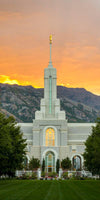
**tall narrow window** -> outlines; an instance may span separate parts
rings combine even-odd
[[[73,160],[73,168],[77,170],[81,170],[81,157],[76,155],[75,157],[74,155],[72,162]]]
[[[47,152],[46,156],[45,157],[45,171],[48,172],[54,172],[55,170],[55,156],[53,152]]]
[[[46,141],[46,146],[55,146],[55,132],[53,128],[48,128],[46,131],[46,139],[45,137]]]

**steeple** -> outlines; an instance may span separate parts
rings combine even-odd
[[[65,113],[64,111],[60,111],[60,101],[61,100],[57,99],[57,88],[56,83],[57,77],[56,72],[56,68],[53,67],[52,62],[51,54],[52,48],[52,35],[49,36],[50,50],[50,58],[48,67],[44,69],[44,97],[45,98],[41,99],[40,111],[36,111],[35,115],[35,119],[51,119],[49,120],[56,119],[65,119]]]
[[[50,49],[50,56],[48,68],[49,66],[50,68],[53,67],[52,62],[52,35],[49,36]]]

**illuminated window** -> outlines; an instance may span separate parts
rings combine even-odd
[[[45,172],[54,172],[55,170],[55,156],[53,152],[49,152],[46,154],[45,161]]]
[[[46,146],[55,146],[55,132],[53,128],[48,128],[46,131]]]

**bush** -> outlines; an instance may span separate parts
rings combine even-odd
[[[64,159],[61,161],[61,167],[64,169],[71,169],[71,161],[68,157]]]
[[[23,179],[29,179],[29,174],[28,176],[25,172],[21,177],[21,179],[25,180]]]
[[[76,173],[78,172],[74,173],[73,172],[71,179],[72,180],[85,180],[85,178],[83,177],[81,177],[80,173]]]
[[[59,173],[60,164],[60,160],[58,159],[57,158],[56,167],[56,172]]]
[[[42,176],[44,178],[46,175],[45,171],[44,173],[43,171],[41,174],[41,178]]]
[[[57,173],[55,172],[50,172],[49,171],[48,176],[54,178],[57,176]]]
[[[66,179],[68,178],[68,172],[64,172],[62,175],[63,178]]]
[[[33,172],[31,178],[33,179],[37,179],[37,176],[35,172]]]
[[[32,157],[29,163],[29,169],[32,170],[39,168],[40,164],[40,160],[37,158]]]
[[[45,161],[43,157],[42,168],[42,172],[46,171],[45,170]]]

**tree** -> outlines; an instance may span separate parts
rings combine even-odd
[[[56,172],[59,173],[60,163],[59,159],[57,159],[56,164]]]
[[[61,167],[64,169],[71,169],[71,161],[68,157],[64,159],[61,161]]]
[[[86,149],[85,147],[85,151],[83,155],[85,161],[84,162],[85,167],[91,172],[94,174],[96,174],[100,176],[100,118],[98,118],[96,124],[96,126],[93,126],[92,129],[92,133],[87,139],[85,143]]]
[[[32,170],[36,169],[40,167],[40,160],[37,158],[32,157],[29,163],[29,169]]]
[[[23,166],[23,168],[26,170],[28,170],[28,160],[26,156],[24,159]]]
[[[45,161],[43,157],[42,168],[42,172],[46,171],[45,170]]]
[[[22,138],[22,134],[20,130],[20,128],[17,124],[14,118],[11,116],[7,118],[4,114],[0,113],[0,175],[2,175],[2,174],[10,176],[14,176],[16,170],[22,167],[22,163],[23,163],[26,152],[25,153],[26,144],[26,140]]]

